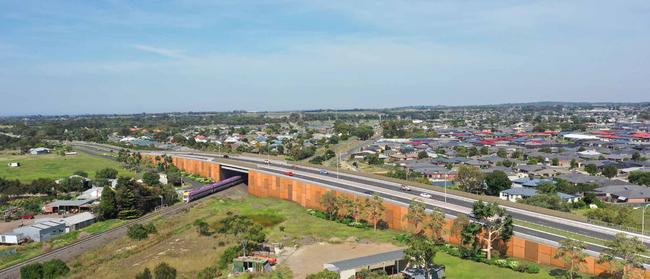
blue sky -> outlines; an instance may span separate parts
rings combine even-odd
[[[321,1],[0,1],[0,115],[163,112],[167,111],[288,110],[327,108],[372,108],[411,105],[453,105],[543,101],[650,101],[650,1]]]

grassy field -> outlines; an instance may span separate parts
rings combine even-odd
[[[227,199],[216,197],[205,201],[186,212],[175,216],[154,220],[158,233],[142,241],[134,241],[125,237],[102,247],[87,252],[68,263],[73,268],[69,278],[132,278],[146,267],[152,269],[160,262],[167,262],[177,269],[179,278],[194,278],[203,268],[214,265],[227,246],[237,245],[236,241],[228,236],[217,234],[210,236],[199,236],[192,224],[196,219],[203,219],[214,229],[216,223],[230,213],[249,216],[265,226],[269,241],[282,243],[286,248],[320,241],[334,243],[352,237],[365,242],[376,243],[395,242],[393,237],[401,232],[389,230],[376,232],[371,229],[360,229],[329,221],[309,215],[305,209],[294,203],[273,199],[266,199],[243,196],[233,199]],[[540,274],[527,274],[452,257],[440,252],[436,258],[436,262],[447,266],[447,278],[498,278],[502,279],[515,278],[555,278],[550,275],[552,267],[542,267]],[[292,272],[283,272],[285,279]]]
[[[10,155],[5,153],[0,156],[0,176],[9,179],[18,179],[23,182],[29,182],[38,178],[48,178],[57,179],[69,176],[74,172],[80,170],[87,172],[92,179],[96,171],[108,167],[117,169],[120,175],[133,176],[134,173],[123,168],[117,162],[92,156],[84,153],[79,153],[78,155],[66,156],[61,156],[53,154],[41,155]],[[15,168],[10,168],[7,164],[11,162],[19,162],[22,166]]]

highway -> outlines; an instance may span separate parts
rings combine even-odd
[[[259,171],[282,175],[287,171],[295,172],[293,178],[341,189],[359,194],[366,194],[370,191],[392,202],[408,205],[412,199],[417,197],[428,205],[429,210],[434,207],[439,208],[449,215],[468,214],[475,200],[464,197],[449,194],[446,198],[446,203],[444,194],[440,192],[412,186],[410,192],[400,191],[400,184],[362,176],[345,173],[333,173],[321,174],[318,168],[290,165],[283,161],[272,160],[268,161],[262,158],[237,155],[229,155],[228,160],[256,164]],[[614,234],[621,232],[641,238],[649,249],[650,246],[648,237],[637,234],[577,221],[560,218],[506,206],[508,213],[512,215],[513,219],[548,227],[558,230],[571,232],[593,238],[605,240],[612,239]],[[544,242],[555,244],[565,237],[550,233],[520,226],[516,226],[514,233]],[[223,156],[218,154],[202,152],[154,151],[141,153],[164,154],[209,161],[221,160]],[[110,147],[103,145],[90,144],[84,143],[86,147],[94,146],[99,149],[110,150],[119,150],[119,147]],[[588,245],[588,250],[595,252],[601,251],[603,247],[592,243]],[[419,197],[420,193],[432,194],[430,200]]]

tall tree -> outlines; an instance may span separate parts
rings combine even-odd
[[[501,171],[493,171],[485,176],[485,182],[487,186],[486,193],[489,195],[499,195],[500,192],[504,190],[510,189],[512,183],[505,172]]]
[[[446,221],[444,213],[435,207],[434,210],[429,214],[427,216],[424,226],[430,233],[434,241],[439,242],[443,242],[443,232],[442,230]]]
[[[414,229],[413,234],[420,234],[421,230],[420,225],[424,222],[426,215],[425,209],[425,205],[417,199],[413,199],[409,205],[408,211],[404,218]]]
[[[365,202],[366,210],[366,216],[373,225],[375,231],[379,222],[383,217],[386,209],[383,202],[384,202],[382,198],[375,194],[370,198],[366,198]]]
[[[645,244],[637,237],[628,238],[624,233],[619,233],[615,235],[614,239],[610,240],[605,243],[606,248],[600,253],[599,262],[607,262],[614,273],[622,278],[632,278],[635,272],[634,269],[641,267],[645,260],[641,255],[647,251]]]
[[[96,209],[96,213],[100,218],[105,220],[115,218],[117,215],[118,210],[117,207],[116,195],[114,191],[109,187],[103,187],[102,194],[100,198],[100,202]]]
[[[568,238],[560,241],[560,246],[557,250],[555,257],[557,259],[559,259],[564,263],[567,268],[566,274],[568,279],[572,279],[576,276],[579,271],[581,266],[586,263],[586,259],[587,255],[584,251],[587,245],[583,242],[578,240]]]
[[[431,269],[435,264],[434,260],[437,252],[436,244],[434,241],[430,240],[425,237],[420,235],[409,238],[408,243],[408,247],[404,251],[404,257],[408,264],[420,268],[422,268],[425,274],[425,278],[428,279],[432,278],[432,274],[430,274]]]
[[[460,190],[467,192],[479,194],[479,193],[483,192],[483,182],[484,176],[480,169],[476,167],[467,165],[463,165],[459,168],[456,182]]]
[[[609,165],[608,165],[604,167],[602,171],[603,176],[610,178],[610,179],[614,177],[618,174],[618,170],[615,166]]]
[[[329,216],[330,219],[335,219],[339,209],[339,204],[340,206],[339,200],[336,196],[335,192],[331,191],[328,191],[323,194],[320,199],[320,203],[321,205]]]
[[[506,214],[506,209],[499,207],[497,203],[488,203],[481,201],[476,201],[473,206],[472,212],[480,224],[483,232],[480,236],[485,242],[486,246],[485,250],[487,254],[487,259],[491,259],[492,246],[495,240],[500,239],[504,241],[508,240],[513,235],[513,221],[511,216]]]

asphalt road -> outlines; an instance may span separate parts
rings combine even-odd
[[[515,220],[520,220],[540,225],[587,236],[593,238],[608,240],[613,238],[614,231],[608,228],[602,227],[602,229],[594,225],[584,223],[582,224],[546,215],[534,213],[521,213],[522,210],[509,210],[509,212]],[[310,181],[341,188],[361,193],[366,192],[368,190],[358,186],[349,185],[350,183],[357,184],[362,184],[385,189],[386,190],[399,190],[399,187],[393,183],[342,173],[339,174],[339,178],[335,181],[322,177],[336,178],[336,173],[320,174],[318,169],[307,168],[299,166],[292,166],[294,170],[307,173],[307,175],[297,174],[294,177]],[[563,237],[518,226],[515,231],[555,242],[563,239]],[[447,195],[447,203],[469,209],[472,207],[473,201],[460,197],[452,195]],[[167,152],[183,156],[191,156],[213,158],[219,158],[218,155],[193,152]],[[263,163],[264,159],[242,157],[237,155],[231,155],[228,160],[234,160],[258,164]],[[408,204],[410,199],[393,195],[388,195],[385,193],[380,193],[384,198]],[[438,201],[444,201],[444,196],[440,193],[432,191],[427,191],[432,195],[432,199]],[[410,193],[418,195],[425,190],[423,188],[412,187]],[[272,161],[269,166],[281,167],[286,168],[285,164]],[[589,250],[596,251],[602,250],[602,247],[595,245],[590,245]],[[281,174],[285,171],[264,169],[263,170]],[[447,213],[453,215],[460,213],[446,208]],[[646,243],[646,247],[650,248],[650,243]]]

